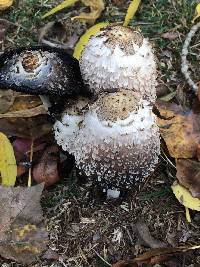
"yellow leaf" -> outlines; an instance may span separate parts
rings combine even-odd
[[[195,13],[195,17],[193,18],[192,23],[194,23],[196,19],[200,17],[200,2],[196,7]]]
[[[13,148],[9,140],[4,134],[0,132],[0,180],[2,181],[2,185],[7,186],[14,186],[16,179],[17,173],[17,169],[16,160],[14,154]]]
[[[43,19],[54,14],[55,13],[63,9],[71,6],[77,2],[78,1],[80,0],[66,0],[64,1],[58,5],[42,16],[42,20]]]
[[[0,11],[6,10],[8,8],[13,4],[13,0],[0,0]]]
[[[100,17],[101,13],[105,8],[105,5],[103,0],[81,0],[82,3],[86,6],[90,8],[90,13],[87,13],[83,12],[78,16],[73,17],[72,20],[78,19],[78,20],[86,22],[93,25],[97,19],[98,18]]]
[[[196,198],[193,197],[189,191],[184,187],[177,183],[176,183],[172,185],[172,189],[174,194],[180,203],[186,207],[187,208],[194,210],[200,211],[200,199]]]
[[[84,12],[79,15],[80,16],[75,16],[75,17],[71,19],[78,19],[87,22],[91,24],[95,24],[94,23],[104,9],[105,8],[104,1],[102,0],[66,0],[64,1],[48,12],[44,15],[42,16],[42,20],[43,19],[63,9],[71,6],[78,1],[81,1],[84,5],[89,7],[90,9],[90,13],[86,13]]]
[[[103,22],[99,23],[93,26],[86,31],[81,37],[75,47],[73,57],[74,57],[79,60],[81,56],[83,50],[85,46],[88,42],[91,36],[92,36],[99,32],[101,28],[105,27],[110,23],[106,22]]]
[[[138,9],[139,5],[141,1],[142,0],[132,0],[129,6],[125,17],[124,24],[122,25],[127,26],[128,26],[128,25],[130,21],[133,17]]]

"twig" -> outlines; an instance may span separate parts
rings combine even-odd
[[[34,141],[32,138],[31,142],[30,155],[30,164],[32,162],[33,158],[33,147]],[[31,173],[32,169],[30,166],[28,174],[28,187],[31,187]]]
[[[113,266],[105,260],[97,251],[92,248],[92,249],[99,258],[109,266]]]
[[[181,70],[186,79],[188,83],[192,88],[195,94],[197,94],[198,90],[198,86],[196,84],[192,79],[188,70],[189,68],[187,60],[187,56],[189,52],[188,51],[189,46],[193,37],[197,31],[200,27],[200,22],[198,23],[192,27],[190,31],[187,36],[182,49],[181,57],[182,61],[181,66]]]

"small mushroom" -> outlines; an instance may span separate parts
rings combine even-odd
[[[80,72],[78,61],[70,56],[64,50],[47,47],[36,46],[34,47],[13,49],[5,52],[0,56],[0,89],[9,88],[13,90],[30,94],[58,95],[60,96],[67,95],[69,96],[80,93],[83,89],[83,84]]]
[[[139,92],[141,97],[151,102],[154,102],[156,98],[156,62],[151,45],[147,39],[143,37],[139,31],[126,27],[121,26],[108,26],[104,28],[95,36],[91,37],[84,49],[80,61],[80,67],[83,78],[88,87],[91,92],[98,95],[100,92],[104,91],[113,92],[122,88],[123,88]]]
[[[56,122],[55,127],[55,136],[58,144],[62,145],[62,148],[75,156],[76,164],[79,169],[83,170],[85,174],[89,177],[97,180],[103,188],[119,189],[123,188],[131,188],[136,182],[141,180],[151,174],[158,161],[158,157],[160,152],[160,142],[159,131],[155,121],[155,116],[152,112],[152,108],[147,100],[142,100],[139,94],[128,90],[121,90],[114,93],[102,93],[99,97],[93,104],[89,105],[89,109],[80,116],[69,119],[69,114],[63,114],[62,123]],[[68,133],[73,133],[72,139]]]

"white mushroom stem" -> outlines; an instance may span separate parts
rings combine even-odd
[[[198,86],[196,84],[192,79],[190,75],[189,68],[187,60],[187,56],[189,52],[189,50],[188,52],[189,46],[193,37],[199,28],[200,26],[200,22],[198,23],[192,27],[190,31],[187,36],[183,46],[181,57],[182,61],[181,66],[181,70],[186,79],[188,83],[192,88],[195,93],[197,94],[198,90]]]
[[[119,198],[120,194],[120,190],[114,189],[108,189],[107,192],[107,199],[111,199],[112,198],[116,199]]]
[[[49,111],[47,110],[52,106],[49,100],[49,97],[44,95],[39,95],[40,98],[44,106],[45,110]]]

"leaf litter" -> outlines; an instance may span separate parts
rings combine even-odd
[[[0,255],[5,258],[14,260],[21,263],[25,264],[29,264],[37,260],[41,253],[46,250],[47,245],[48,241],[48,233],[45,226],[43,219],[42,213],[42,209],[40,204],[40,200],[44,185],[40,184],[29,188],[25,187],[14,187],[16,188],[8,187],[4,187],[0,186]]]
[[[66,174],[64,187],[61,183],[53,190],[43,192],[45,196],[49,196],[51,201],[47,204],[51,208],[43,207],[48,217],[48,227],[50,230],[50,246],[54,251],[56,250],[60,253],[53,256],[57,264],[62,255],[63,265],[69,264],[69,266],[99,266],[103,262],[110,265],[114,262],[123,258],[132,258],[139,255],[136,245],[136,237],[132,227],[137,217],[144,217],[149,224],[150,229],[147,235],[147,244],[151,244],[154,236],[160,240],[165,240],[166,233],[179,224],[179,232],[175,233],[176,239],[180,235],[189,227],[192,234],[193,239],[188,241],[198,243],[199,238],[198,231],[192,231],[191,230],[192,226],[187,226],[184,216],[181,216],[183,212],[177,201],[171,202],[172,195],[167,195],[163,202],[153,197],[143,206],[138,198],[124,198],[115,203],[110,202],[106,203],[102,202],[103,197],[99,195],[98,190],[89,184],[80,183],[76,189],[80,195],[78,196],[71,194],[75,190],[74,185],[70,185],[70,178]],[[187,111],[177,105],[172,107],[170,102],[167,107],[163,105],[160,110],[161,117],[160,120],[162,132],[162,136],[165,140],[167,144],[168,149],[171,153],[167,156],[175,157],[179,162],[182,148],[186,159],[191,158],[198,157],[198,134],[195,135],[198,124],[199,115],[188,109]],[[5,117],[0,120],[0,125],[7,134],[18,137],[39,138],[50,131],[42,131],[42,133],[37,133],[38,129],[47,123],[44,118],[45,114],[36,114],[32,111],[35,107],[27,107],[20,104],[15,111],[9,108],[5,112]],[[170,175],[167,178],[159,173],[157,177],[145,184],[143,191],[147,194],[163,187],[169,186]],[[45,157],[41,156],[36,166],[41,170],[41,177],[48,169],[43,161]],[[29,223],[19,227],[19,232],[34,232],[35,228]],[[173,100],[177,96],[172,89],[173,94],[164,98],[166,102]],[[112,235],[118,231],[121,237],[120,242],[116,242]],[[176,144],[167,143],[167,135],[171,135]],[[164,37],[172,42],[178,39],[169,34]],[[176,137],[179,133],[177,129],[175,132],[175,125],[180,127],[180,134],[176,143]],[[24,118],[27,110],[30,110],[30,117],[28,120]],[[166,206],[170,198],[171,211]],[[143,246],[139,246],[142,253],[146,250]],[[56,203],[52,208],[51,203],[56,198]],[[41,155],[47,150],[41,149]],[[158,254],[151,255],[148,260]],[[12,118],[8,118],[10,111]],[[186,166],[186,170],[182,170],[184,173],[188,171]],[[35,155],[37,158],[37,151],[34,151]],[[180,147],[176,148],[177,142]],[[91,192],[93,192],[93,197],[90,196]],[[16,114],[17,120],[13,117]],[[164,132],[168,127],[169,131]],[[21,113],[12,113],[12,112],[23,112]],[[21,132],[17,128],[22,128]],[[131,1],[132,4],[137,1]],[[190,263],[193,261],[190,257]],[[187,141],[191,138],[191,142]],[[54,170],[57,170],[54,165]]]

